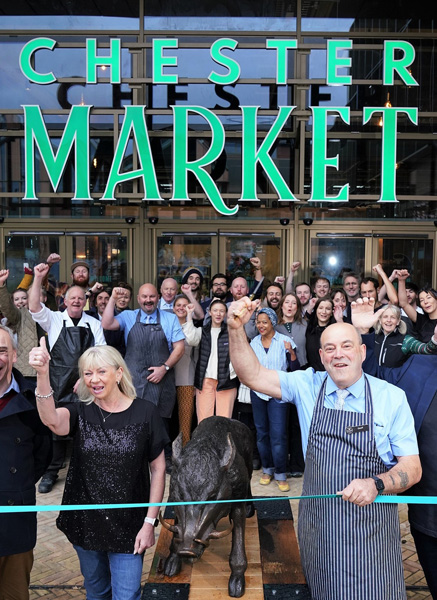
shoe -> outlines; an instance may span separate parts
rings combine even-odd
[[[171,456],[167,456],[165,457],[166,469],[166,474],[171,475],[173,465]]]
[[[261,467],[261,461],[259,459],[255,458],[254,460],[253,458],[253,470],[259,470]]]
[[[48,476],[43,476],[38,486],[38,492],[41,493],[47,493],[51,492],[55,482],[58,477],[57,475],[55,478]]]
[[[263,473],[263,474],[260,479],[259,483],[261,484],[259,485],[266,485],[270,484],[271,480],[272,480],[273,476],[268,474],[269,473]]]
[[[295,471],[290,473],[290,477],[295,478],[299,478],[303,476],[303,473],[299,471]]]
[[[288,492],[290,489],[289,485],[286,480],[276,480],[276,482],[280,491],[283,492]]]

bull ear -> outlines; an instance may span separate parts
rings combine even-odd
[[[176,467],[179,463],[180,455],[182,451],[182,439],[183,435],[181,431],[179,434],[173,442],[172,447],[172,455],[173,463],[174,463]]]
[[[221,467],[227,471],[234,460],[236,453],[236,448],[231,434],[229,432],[227,435],[227,443],[221,463]]]

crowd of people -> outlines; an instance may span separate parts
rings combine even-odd
[[[214,414],[240,420],[250,428],[254,439],[253,468],[260,471],[260,485],[275,483],[280,493],[289,491],[288,477],[304,477],[304,495],[340,493],[345,501],[335,505],[312,501],[302,502],[299,519],[299,541],[304,569],[313,599],[358,598],[397,600],[405,597],[396,507],[372,502],[379,492],[437,496],[437,474],[432,454],[437,421],[437,291],[410,281],[410,272],[396,269],[389,277],[378,264],[366,278],[345,270],[342,286],[332,289],[329,279],[319,276],[309,283],[296,280],[301,264],[293,261],[288,277],[278,275],[273,282],[263,278],[261,259],[252,257],[253,285],[241,276],[231,279],[223,272],[212,275],[208,291],[204,289],[204,273],[197,267],[187,268],[179,282],[172,278],[142,285],[137,292],[137,308],[133,307],[134,290],[127,282],[114,282],[112,289],[91,280],[87,262],[73,262],[69,286],[51,281],[50,270],[62,257],[53,255],[28,270],[16,291],[7,290],[9,271],[0,269],[0,437],[7,460],[3,463],[0,490],[2,504],[35,504],[35,482],[40,493],[50,493],[71,450],[63,504],[161,502],[166,473],[172,473],[171,443],[181,431],[184,446],[197,423]],[[75,547],[89,597],[139,599],[143,554],[154,542],[157,508],[61,512],[56,524]],[[36,519],[31,515],[0,518],[4,533],[0,533],[0,589],[18,591],[3,598],[26,599],[36,537]],[[419,511],[410,505],[410,524],[432,597],[437,599],[437,511],[431,505]],[[358,551],[366,557],[358,575],[352,568]],[[26,532],[19,543],[9,523]]]

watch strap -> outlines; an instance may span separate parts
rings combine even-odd
[[[155,519],[150,517],[145,517],[144,520],[145,523],[148,523],[156,527],[159,525],[159,521],[156,517]]]

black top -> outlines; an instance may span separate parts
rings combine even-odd
[[[94,403],[87,405],[83,403],[65,405],[70,412],[70,433],[73,437],[73,450],[63,496],[62,504],[113,504],[148,502],[150,485],[149,463],[156,459],[169,441],[163,423],[155,406],[146,400],[137,398],[127,410],[117,413],[104,413],[105,423],[98,406]],[[57,520],[57,527],[65,533],[70,542],[87,550],[132,553],[136,536],[141,528],[148,508],[132,509],[62,511]]]
[[[415,335],[418,339],[422,342],[428,343],[433,335],[435,326],[437,325],[437,319],[430,319],[428,315],[426,314],[417,313],[417,318],[415,324],[414,323]]]

